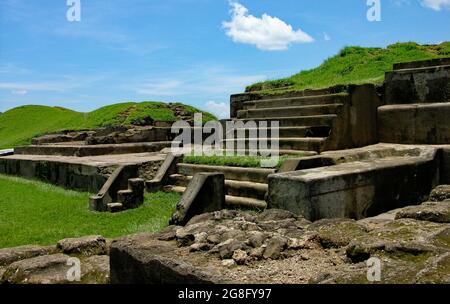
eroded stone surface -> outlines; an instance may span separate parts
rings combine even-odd
[[[42,255],[46,255],[51,254],[56,252],[57,250],[55,246],[44,246],[26,245],[28,246],[23,246],[11,248],[0,249],[0,266],[4,266],[20,260],[34,257]]]
[[[79,282],[72,274],[71,269],[75,264],[70,261],[71,257],[64,254],[59,253],[57,254],[40,256],[19,261],[13,263],[8,266],[1,277],[0,282],[12,284],[56,284],[83,283],[88,284],[109,283],[109,256],[94,256],[84,259],[79,260],[81,270]]]
[[[88,237],[74,238],[70,238],[61,240],[57,243],[57,247],[67,254],[72,254],[95,255],[102,255],[107,254],[107,250],[106,241],[102,236],[86,236]]]
[[[159,234],[144,234],[126,237],[115,241],[111,249],[111,282],[117,283],[368,283],[366,261],[371,257],[380,257],[383,266],[382,283],[445,283],[449,280],[450,224],[433,222],[420,218],[395,218],[407,210],[400,209],[386,215],[360,221],[347,220],[324,220],[312,224],[286,211],[270,210],[260,215],[251,212],[223,211],[204,214],[195,217],[184,227],[171,226]],[[428,209],[430,204],[424,204],[416,208]]]
[[[70,268],[67,264],[67,260],[71,257],[63,254],[53,254],[55,255],[40,256],[15,262],[8,266],[2,278],[3,283],[18,284],[54,284],[67,282],[67,273]]]
[[[12,248],[0,249],[0,283],[17,284],[66,284],[70,283],[99,284],[104,284],[109,283],[110,274],[109,265],[109,249],[111,241],[106,239],[101,236],[89,236],[81,238],[67,239],[59,241],[57,246],[23,246]],[[80,266],[80,281],[76,278],[67,275],[69,270],[78,265]]]
[[[97,256],[92,256],[85,259],[81,261],[82,279],[82,283],[87,284],[105,284],[109,283],[110,277],[110,273],[109,256],[105,255],[95,255]]]
[[[446,200],[450,200],[450,185],[441,185],[437,187],[431,192],[430,199],[430,201],[434,202],[438,202]]]
[[[396,214],[396,219],[406,218],[410,218],[418,220],[435,222],[440,223],[450,223],[450,200],[447,200],[443,202],[427,202],[419,206],[415,206],[407,207],[403,209]]]

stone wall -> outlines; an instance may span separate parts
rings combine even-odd
[[[98,167],[90,165],[68,163],[53,161],[40,161],[21,159],[6,159],[0,158],[0,174],[5,174],[40,180],[61,186],[70,189],[97,193],[108,178],[111,168],[105,167]]]
[[[365,217],[372,216],[394,209],[415,204],[427,199],[431,189],[439,183],[439,154],[436,148],[428,148],[421,151],[411,151],[402,156],[374,158],[363,161],[353,161],[332,166],[278,174],[269,175],[269,193],[268,202],[269,208],[275,208],[284,209],[302,215],[309,220],[317,220],[325,218],[348,218],[361,219]]]
[[[417,63],[395,65],[393,72],[386,73],[384,100],[386,104],[403,104],[429,102],[450,102],[450,59],[446,61],[425,61]]]
[[[348,89],[349,99],[333,125],[331,134],[324,150],[333,150],[349,148],[360,147],[373,144],[378,143],[377,124],[377,108],[381,105],[381,101],[377,93],[376,86],[368,84],[364,85],[350,86]]]
[[[436,103],[432,104],[391,105],[378,108],[378,130],[380,142],[404,144],[446,144],[450,143],[450,126],[449,122],[450,114],[450,103]]]
[[[443,148],[442,158],[441,169],[441,184],[446,184],[450,185],[450,147],[447,147]]]
[[[44,145],[38,146],[34,145],[15,148],[15,154],[24,155],[43,155],[66,156],[73,156],[82,157],[89,156],[126,154],[141,153],[158,152],[165,148],[170,147],[171,141],[165,142],[143,143],[113,144],[87,145]]]

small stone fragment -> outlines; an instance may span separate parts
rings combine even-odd
[[[234,251],[232,258],[236,263],[236,264],[240,265],[244,265],[247,261],[248,256],[246,251],[241,250],[239,249]]]
[[[222,260],[222,266],[229,268],[234,267],[232,266],[236,266],[236,262],[232,259],[224,259],[226,260]]]
[[[280,258],[281,254],[281,252],[285,249],[287,245],[287,241],[285,238],[278,236],[274,236],[266,242],[267,247],[266,248],[264,252],[263,257],[266,259],[271,259],[275,260]]]

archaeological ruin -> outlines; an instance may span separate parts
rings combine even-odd
[[[17,148],[0,156],[0,173],[45,181],[69,189],[96,193],[85,204],[90,211],[119,213],[126,210],[140,208],[144,201],[144,192],[166,191],[180,193],[182,197],[166,229],[158,233],[133,235],[111,240],[99,236],[62,240],[53,246],[27,246],[0,250],[0,283],[64,283],[68,258],[81,255],[83,261],[82,282],[116,283],[367,283],[367,261],[374,257],[382,260],[384,283],[450,283],[450,187],[450,152],[450,58],[396,64],[387,74],[383,84],[342,85],[321,89],[298,91],[280,90],[276,93],[247,92],[230,96],[231,120],[245,123],[221,140],[221,151],[226,152],[231,145],[233,152],[244,155],[263,138],[276,134],[277,151],[283,162],[271,168],[184,162],[184,156],[170,149],[178,133],[173,133],[170,124],[158,122],[143,126],[109,127],[93,130],[48,134],[34,139],[32,145]],[[250,121],[278,121],[279,127],[253,130],[244,124]],[[247,134],[245,138],[238,138],[237,133]],[[274,149],[263,146],[260,151]]]

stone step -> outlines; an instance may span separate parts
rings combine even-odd
[[[313,105],[304,106],[286,107],[281,107],[267,108],[251,110],[242,110],[238,111],[238,119],[247,118],[257,118],[280,117],[287,117],[306,116],[319,115],[334,114],[338,114],[343,105],[336,103],[337,104]]]
[[[66,156],[74,156],[81,157],[107,155],[128,154],[146,153],[153,152],[158,152],[167,147],[171,146],[172,142],[168,141],[162,142],[140,143],[118,144],[85,145],[72,145],[68,144],[48,145],[41,145],[39,146],[33,145],[15,148],[15,155],[43,155]]]
[[[335,114],[330,114],[326,115],[303,116],[291,117],[279,117],[261,118],[241,119],[245,123],[249,121],[254,121],[257,123],[260,121],[267,121],[270,125],[270,122],[274,121],[278,121],[280,127],[304,126],[331,126],[333,122],[338,116]]]
[[[282,92],[284,93],[279,92],[274,94],[266,94],[262,95],[257,93],[248,92],[248,93],[232,95],[232,97],[237,96],[243,96],[247,95],[252,96],[257,98],[254,99],[275,99],[284,98],[297,97],[318,96],[329,95],[333,94],[344,93],[348,91],[348,85],[337,85],[332,87],[317,89],[308,89],[301,91],[294,91]]]
[[[252,101],[248,101],[244,103],[244,109],[247,110],[283,107],[303,106],[314,105],[322,105],[338,103],[339,104],[343,104],[347,102],[350,96],[346,93],[341,93],[339,94],[334,94],[313,96],[291,97],[287,98],[269,99],[256,100]]]
[[[268,185],[263,183],[257,183],[245,181],[225,180],[225,184],[226,194],[236,196],[252,198],[263,200],[265,199],[265,196],[268,190]],[[174,174],[170,176],[172,185],[178,186],[187,187],[190,182],[193,178],[193,176],[187,176],[178,174]]]
[[[228,155],[225,153],[230,153],[231,156],[235,155],[246,156],[267,156],[269,157],[273,155],[277,155],[281,156],[286,155],[312,156],[318,155],[316,154],[318,153],[314,151],[292,150],[280,149],[276,151],[274,150],[266,149],[262,149],[257,151],[257,155],[250,154],[250,152],[254,152],[255,151],[250,151],[247,149],[241,150],[243,149],[236,149],[236,146],[234,150],[230,150],[224,149],[220,151],[224,154],[222,155]]]
[[[249,149],[251,141],[257,148],[260,141],[265,141],[267,146],[271,146],[273,140],[278,140],[279,148],[285,150],[296,150],[313,151],[320,152],[327,138],[281,138],[273,139],[269,138],[263,139],[252,139],[246,138],[244,139],[237,139],[225,140],[223,141],[224,147],[229,147],[228,145],[234,142],[234,147],[240,149],[244,148]]]
[[[177,164],[178,173],[189,176],[193,176],[198,173],[206,172],[207,173],[220,172],[225,175],[225,179],[241,181],[247,181],[259,183],[267,183],[267,176],[276,172],[277,171],[274,169],[250,168],[236,167],[214,166],[204,165],[179,163],[181,164]]]
[[[123,204],[121,203],[109,203],[107,206],[108,213],[109,212],[114,213],[119,212],[123,210]]]
[[[393,65],[393,69],[394,71],[405,70],[409,70],[425,68],[434,67],[449,66],[450,64],[450,58],[440,58],[436,59],[418,61],[415,61],[403,63],[398,63]]]
[[[267,204],[264,200],[260,200],[252,198],[242,197],[236,196],[226,195],[225,200],[225,204],[231,208],[250,209],[254,209],[263,210],[267,208]],[[169,186],[164,187],[165,191],[178,193],[182,194],[186,191],[186,187],[169,185]]]
[[[258,149],[258,151],[250,151],[247,149],[238,149],[235,146],[234,149],[227,149],[224,146],[223,149],[211,149],[209,155],[220,156],[256,156],[269,157],[277,155],[284,155],[307,156],[314,156],[318,153],[313,151],[300,150],[296,150],[278,149],[276,150],[268,148],[269,149]],[[191,147],[185,147],[180,150],[178,154],[191,155],[195,155],[194,149]],[[161,153],[167,153],[174,152],[170,149],[166,149],[161,151]],[[204,156],[208,156],[206,148],[205,150],[199,150],[204,152],[200,155]]]
[[[226,205],[236,208],[251,209],[264,210],[268,207],[266,201],[251,198],[227,195],[225,201]]]
[[[278,135],[275,137],[287,138],[294,137],[326,137],[330,135],[331,129],[329,126],[325,126],[307,127],[303,126],[297,127],[289,127],[269,128],[271,127],[263,128],[237,128],[233,133],[236,139],[244,130],[246,136],[250,134],[258,134],[259,137],[271,137],[271,135],[274,131],[278,131]],[[227,133],[226,137],[229,138],[232,133]]]

